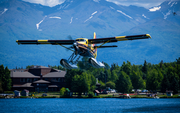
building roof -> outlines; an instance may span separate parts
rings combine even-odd
[[[27,69],[9,69],[10,71],[19,72],[25,72],[29,70]]]
[[[47,87],[59,87],[56,85],[50,85]]]
[[[33,66],[29,69],[12,69],[11,72],[11,77],[14,78],[40,78],[41,75],[44,75],[41,77],[46,78],[52,78],[61,77],[65,77],[66,71],[62,71],[60,70],[47,67],[41,66]]]
[[[26,83],[20,86],[23,87],[34,87],[30,85],[33,83]]]
[[[33,83],[26,83],[22,85],[18,85],[14,84],[13,87],[35,87],[30,85]]]
[[[31,66],[30,69],[39,68],[49,68],[51,67],[39,66],[35,65],[37,66]]]
[[[94,90],[94,92],[99,94],[100,92],[98,90]]]
[[[58,77],[65,77],[66,72],[64,71],[60,71],[58,72],[51,72],[43,76],[43,78],[47,78]]]
[[[43,80],[39,80],[34,82],[32,83],[51,83],[48,81]]]
[[[40,76],[36,76],[28,72],[11,72],[11,77],[14,78],[40,78]]]

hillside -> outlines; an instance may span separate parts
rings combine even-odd
[[[179,43],[180,41],[180,14],[179,1],[172,2],[168,1],[162,3],[160,6],[153,7],[149,10],[142,7],[117,5],[113,3],[102,0],[98,2],[94,2],[93,0],[80,1],[76,0],[71,1],[67,0],[63,3],[54,7],[49,7],[30,3],[19,0],[6,0],[0,3],[0,34],[1,36],[0,41],[2,42],[0,48],[0,62],[10,68],[20,67],[30,65],[58,65],[61,58],[67,58],[71,55],[71,51],[67,51],[63,48],[58,46],[44,45],[43,46],[37,45],[19,45],[14,41],[22,39],[67,39],[68,35],[71,35],[75,39],[80,37],[93,38],[93,32],[97,32],[97,38],[117,36],[119,35],[150,34],[153,38],[150,40],[144,40],[132,41],[113,43],[112,45],[118,44],[118,48],[98,49],[98,60],[106,62],[109,64],[116,63],[120,64],[124,61],[130,60],[129,61],[136,64],[142,64],[146,58],[147,62],[158,63],[162,60],[166,62],[172,61],[180,56],[179,48],[180,49]],[[174,11],[178,15],[172,15]],[[154,11],[153,10],[158,7],[159,9]]]

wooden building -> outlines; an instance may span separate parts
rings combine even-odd
[[[66,72],[61,70],[53,69],[48,67],[40,66],[34,66],[29,69],[12,69],[10,70],[11,72],[12,86],[13,90],[21,90],[26,89],[30,91],[44,92],[51,91],[59,91],[61,87],[65,87],[65,76]]]

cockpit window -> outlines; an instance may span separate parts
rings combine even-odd
[[[76,41],[85,42],[87,41],[84,39],[76,39]]]

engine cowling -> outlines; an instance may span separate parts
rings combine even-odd
[[[98,62],[95,58],[89,58],[89,62],[93,67],[98,68],[104,68],[105,66],[102,62]]]

